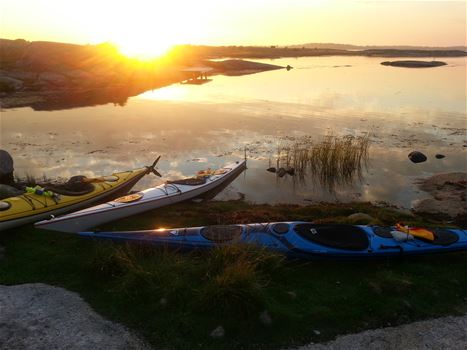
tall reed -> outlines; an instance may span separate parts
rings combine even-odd
[[[368,165],[370,140],[368,133],[364,136],[357,137],[349,135],[340,137],[329,135],[325,136],[323,140],[315,144],[310,138],[305,138],[293,141],[292,144],[279,144],[277,154],[277,167],[293,167],[298,177],[299,181],[305,181],[306,175],[311,175],[312,179],[319,182],[321,186],[333,192],[337,185],[349,184],[353,182],[357,179],[362,179],[362,172]]]

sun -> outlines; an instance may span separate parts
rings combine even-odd
[[[163,2],[151,0],[133,0],[134,6],[115,6],[112,10],[112,16],[107,16],[105,20],[107,31],[105,35],[105,41],[109,41],[117,46],[122,54],[133,58],[144,59],[156,58],[163,55],[173,46],[178,44],[195,43],[204,41],[209,11],[195,3],[187,2],[183,4],[182,11],[178,2]],[[103,7],[101,11],[106,11]]]
[[[135,39],[131,39],[129,40],[117,40],[116,44],[120,52],[125,55],[132,58],[145,59],[149,59],[156,58],[162,56],[167,53],[174,44],[167,41],[163,41]]]

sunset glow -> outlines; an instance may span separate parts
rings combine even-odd
[[[206,0],[201,2],[185,1],[164,2],[144,0],[124,1],[96,1],[84,0],[78,3],[72,3],[55,0],[42,1],[22,0],[3,0],[0,6],[1,20],[1,34],[2,38],[66,42],[84,44],[94,44],[104,42],[113,42],[126,54],[139,57],[147,57],[160,55],[171,46],[177,44],[233,45],[287,45],[320,42],[347,43],[361,45],[408,45],[449,46],[466,44],[466,2],[424,1],[355,1],[323,0],[311,1],[299,0],[281,1],[277,0],[223,1]]]

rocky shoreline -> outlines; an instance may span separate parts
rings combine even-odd
[[[420,214],[437,215],[444,215],[451,218],[456,218],[460,222],[467,222],[467,203],[466,199],[467,187],[467,172],[455,172],[453,173],[445,173],[437,174],[425,179],[419,181],[418,186],[420,189],[430,194],[432,198],[423,199],[417,202],[414,207],[415,212]]]
[[[239,75],[256,73],[273,69],[281,69],[286,67],[249,61],[243,59],[268,59],[288,57],[306,57],[330,55],[381,57],[459,57],[466,56],[467,52],[460,50],[413,50],[371,49],[358,51],[320,48],[297,47],[203,46],[183,45],[175,47],[163,57],[144,62],[129,58],[121,54],[116,47],[109,44],[89,45],[80,45],[50,42],[30,42],[21,39],[15,40],[0,39],[0,108],[30,107],[36,110],[53,110],[112,103],[124,105],[129,97],[137,95],[145,91],[184,81],[187,77],[186,68],[207,67],[213,70],[210,74]],[[430,67],[444,64],[444,62],[398,61],[381,63],[390,65],[410,67]]]
[[[144,62],[128,58],[119,53],[116,48],[108,44],[96,45],[77,45],[47,42],[28,42],[24,40],[10,40],[0,39],[1,50],[0,55],[0,108],[30,107],[36,110],[55,110],[111,103],[124,105],[129,97],[137,95],[149,90],[184,81],[189,77],[186,72],[189,67],[206,67],[211,69],[210,75],[224,74],[229,75],[239,75],[256,73],[269,70],[286,68],[280,66],[249,61],[235,60],[212,61],[205,57],[177,57],[171,62],[161,59]]]

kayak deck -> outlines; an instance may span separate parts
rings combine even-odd
[[[392,235],[388,237],[388,232],[394,231],[394,227],[384,227],[355,225],[320,225],[304,222],[280,222],[276,223],[250,224],[246,225],[211,226],[188,228],[163,229],[142,231],[80,232],[79,235],[90,238],[108,239],[116,241],[130,241],[186,249],[209,248],[230,244],[243,243],[253,244],[273,250],[293,257],[309,259],[318,258],[349,258],[366,259],[374,257],[402,256],[467,250],[467,231],[458,229],[431,229],[441,239],[432,241],[415,238],[405,241],[397,241]]]

